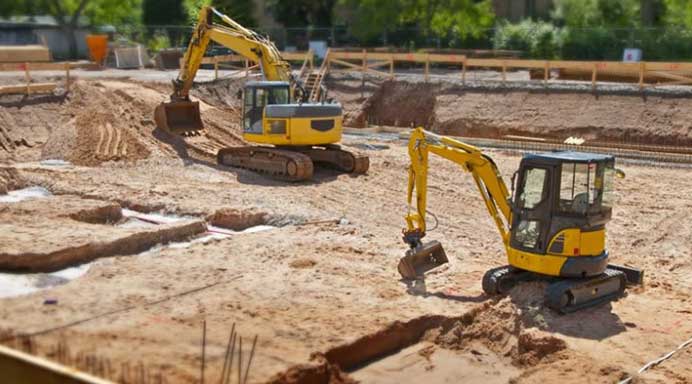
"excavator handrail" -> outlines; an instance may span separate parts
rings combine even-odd
[[[429,164],[428,159],[429,153],[433,153],[441,157],[460,165],[462,169],[471,173],[485,203],[489,213],[494,220],[505,245],[508,246],[512,213],[510,193],[494,161],[477,147],[468,144],[448,137],[434,134],[419,127],[412,131],[408,145],[408,150],[411,163],[409,169],[408,192],[407,199],[409,211],[405,218],[408,226],[404,231],[405,234],[417,234],[413,237],[419,239],[424,236],[426,230],[427,180]],[[415,213],[411,213],[414,189],[416,193]]]

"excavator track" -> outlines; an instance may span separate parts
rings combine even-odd
[[[233,147],[223,148],[218,151],[217,158],[218,164],[250,170],[270,176],[273,178],[289,181],[302,181],[311,179],[313,172],[313,164],[311,158],[301,152],[257,146],[246,146],[244,147]]]
[[[616,299],[624,294],[627,282],[627,278],[624,272],[610,268],[605,270],[603,274],[589,278],[564,280],[553,283],[547,287],[545,295],[545,300],[548,307],[562,313],[569,313]]]
[[[557,279],[532,273],[508,266],[503,266],[486,271],[482,281],[482,288],[488,295],[506,294],[517,284],[523,281],[552,281],[545,290],[545,305],[559,313],[569,313],[610,301],[622,296],[625,290],[628,279],[625,272],[611,268],[606,269],[602,274],[593,277],[577,279]]]
[[[341,171],[353,174],[363,174],[367,172],[369,168],[369,158],[363,154],[351,152],[344,150],[338,145],[328,145],[324,146],[318,146],[301,149],[298,150],[311,158],[313,162],[326,164]]]

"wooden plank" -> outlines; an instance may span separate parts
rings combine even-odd
[[[651,74],[669,79],[674,80],[676,81],[669,83],[663,83],[666,84],[685,84],[692,83],[692,78],[666,72],[650,71]]]
[[[349,68],[362,69],[362,64],[360,65],[354,64],[349,62],[336,59],[332,58],[330,58],[330,64],[336,64],[344,66]]]
[[[367,63],[367,67],[370,68],[375,68],[382,67],[390,65],[391,61],[389,60],[385,60],[387,61],[378,61],[373,63],[369,62]]]
[[[55,83],[35,83],[31,84],[9,85],[0,86],[0,94],[18,94],[41,93],[49,93],[55,90],[58,84]]]
[[[51,57],[49,49],[41,45],[20,45],[16,46],[0,46],[0,62],[5,63],[41,62],[47,62],[51,61]]]
[[[81,67],[81,65],[76,63],[63,62],[47,63],[41,63],[33,62],[28,64],[30,71],[65,71],[65,65],[69,65],[73,69]],[[26,63],[0,63],[0,71],[25,71]]]
[[[34,356],[0,345],[0,372],[2,372],[2,381],[6,383],[41,383],[64,384],[113,384],[112,382],[81,372],[74,368],[64,366],[54,362],[35,356]]]

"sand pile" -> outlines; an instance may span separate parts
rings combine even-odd
[[[18,173],[16,169],[10,168],[0,168],[0,195],[5,194],[9,191],[21,188],[25,185],[24,181]]]
[[[483,307],[465,314],[458,320],[430,332],[425,338],[446,349],[459,350],[473,350],[479,343],[500,356],[511,357],[513,363],[517,365],[536,365],[544,359],[553,360],[560,358],[558,352],[567,349],[565,341],[550,334],[534,328],[527,328],[523,323],[519,312],[509,299],[503,299],[496,305]]]
[[[34,97],[30,99],[18,99],[0,98],[0,126],[0,156],[23,161],[33,161],[43,159],[60,159],[69,161],[76,165],[95,166],[108,161],[118,161],[131,162],[152,157],[188,157],[186,146],[201,144],[201,148],[217,148],[241,143],[239,118],[241,101],[235,96],[244,82],[240,80],[226,80],[212,83],[196,84],[192,92],[193,98],[200,98],[202,115],[206,130],[206,136],[191,143],[157,130],[153,118],[153,111],[158,104],[169,99],[170,88],[129,81],[103,80],[99,81],[77,81],[67,97]]]

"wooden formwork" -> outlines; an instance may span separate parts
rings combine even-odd
[[[19,71],[24,73],[25,79],[25,84],[8,85],[0,86],[0,94],[24,94],[28,95],[38,93],[52,93],[57,87],[57,83],[52,82],[42,83],[34,83],[30,72],[43,71],[65,71],[65,91],[69,92],[71,82],[70,69],[77,67],[77,64],[68,62],[60,63],[27,63],[0,63],[0,71]]]
[[[535,60],[484,58],[469,58],[464,55],[446,54],[411,53],[393,53],[371,52],[364,50],[357,52],[347,52],[331,50],[327,58],[328,66],[337,65],[344,67],[346,71],[353,71],[391,77],[395,75],[394,69],[396,62],[406,62],[421,63],[425,65],[424,75],[427,81],[429,79],[431,63],[441,63],[461,66],[460,74],[462,81],[466,81],[466,73],[469,68],[486,68],[501,71],[503,82],[507,80],[507,71],[515,69],[527,69],[535,72],[542,71],[542,79],[546,84],[550,79],[551,70],[576,71],[589,74],[592,87],[596,87],[599,80],[599,75],[617,75],[627,77],[636,77],[639,87],[662,85],[692,85],[692,63],[672,62],[646,62],[628,63],[612,61],[577,61],[555,60]],[[651,77],[668,80],[659,81],[655,84],[647,84],[646,79]],[[389,66],[389,71],[385,72],[377,69],[384,66]]]

